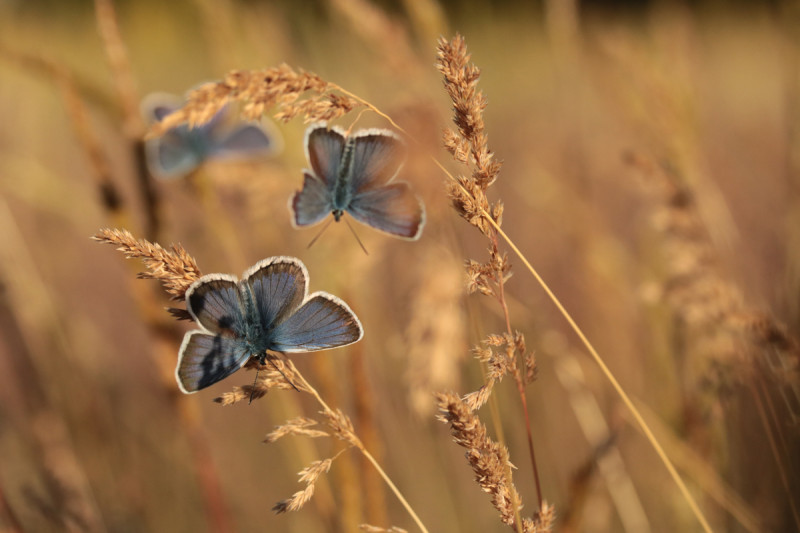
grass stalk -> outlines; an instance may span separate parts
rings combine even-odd
[[[511,239],[489,215],[484,212],[484,216],[508,245],[520,259],[542,288],[583,344],[634,418],[640,428],[671,476],[699,522],[705,531],[709,533],[713,531],[699,506],[691,494],[680,475],[637,408],[602,358],[573,318],[547,284]]]
[[[665,467],[705,532],[709,533],[713,531],[705,516],[680,475],[637,408],[633,402],[587,337],[545,281],[511,239],[485,210],[481,208],[482,215],[518,257],[538,283],[588,351],[626,407],[631,413],[639,427]],[[330,84],[338,90],[358,101],[383,118],[405,135],[409,133],[387,115],[371,104],[358,96],[343,89],[337,85]],[[434,164],[442,170],[446,176],[459,186],[465,194],[469,194],[441,162],[432,157]],[[530,451],[535,471],[536,467],[532,446]],[[538,475],[537,480],[537,492],[541,494],[538,484]]]
[[[362,454],[372,465],[406,510],[418,527],[424,533],[429,533],[427,529],[409,503],[398,488],[376,460],[364,446],[360,439],[355,435],[351,435],[353,444],[357,447]],[[336,416],[335,412],[323,399],[314,387],[310,385],[292,362],[287,359],[286,361],[295,376],[302,382],[299,384],[313,396],[328,415],[332,417]]]
[[[525,394],[525,385],[520,373],[520,365],[524,365],[524,354],[519,354],[517,363],[512,374],[514,379],[523,409],[526,428],[526,432],[529,454],[531,460],[538,502],[538,508],[541,509],[543,505],[543,497],[537,463],[536,459],[526,395]],[[498,273],[501,281],[498,283],[499,291],[498,300],[502,309],[506,325],[508,335],[512,337],[514,333],[511,327],[510,317],[506,300],[504,287],[505,282],[502,278],[502,272]],[[492,244],[496,251],[499,249],[498,244],[497,233],[492,234]]]

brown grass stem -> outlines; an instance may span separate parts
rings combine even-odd
[[[138,187],[145,209],[146,224],[144,233],[147,238],[153,241],[158,240],[160,225],[159,207],[160,201],[153,179],[147,167],[143,138],[145,127],[144,121],[139,111],[139,94],[125,43],[121,35],[116,12],[112,0],[95,0],[95,16],[98,30],[104,46],[113,78],[120,108],[122,112],[122,128],[129,145]]]
[[[492,216],[480,207],[481,212],[484,217],[512,250],[517,255],[545,292],[598,365],[626,407],[630,411],[640,428],[662,462],[697,519],[705,531],[709,533],[713,531],[705,516],[678,472],[646,422],[628,395],[587,337],[548,285],[512,240],[495,221]],[[365,100],[335,84],[330,84],[337,90],[358,101],[390,123],[395,128],[408,136],[408,132],[387,115]],[[433,163],[443,171],[466,195],[470,194],[436,157],[431,156]],[[538,475],[537,478],[537,492],[541,493],[538,489]],[[534,472],[536,469],[536,464],[534,459]]]
[[[538,502],[538,508],[541,509],[543,505],[543,496],[541,488],[540,479],[536,460],[529,414],[525,392],[525,386],[519,369],[520,365],[524,365],[524,354],[519,354],[517,364],[514,368],[513,375],[519,396],[523,407],[529,453],[531,460]],[[508,335],[513,337],[514,333],[511,327],[510,317],[504,289],[505,283],[502,279],[503,273],[498,271],[500,283],[498,283],[499,291],[498,300],[502,309],[506,325]],[[498,251],[498,244],[497,233],[492,234],[492,246]]]
[[[373,466],[386,483],[412,518],[420,530],[424,533],[428,533],[427,529],[409,503],[388,475],[373,456],[368,452],[361,441],[353,433],[351,442]],[[323,399],[314,387],[310,385],[292,362],[287,359],[287,364],[291,369],[294,376],[300,380],[301,387],[309,392],[317,401],[329,416],[335,417],[336,413]]]
[[[105,89],[93,81],[77,72],[69,69],[62,63],[41,53],[18,49],[10,46],[6,43],[0,41],[0,58],[18,66],[28,72],[58,81],[65,75],[68,75],[71,82],[80,96],[95,107],[100,109],[112,119],[118,119],[121,111],[115,98]]]
[[[343,88],[337,84],[329,82],[329,86],[333,89],[357,101],[376,114],[387,121],[395,128],[400,131],[408,137],[411,138],[408,132],[393,120],[390,116],[386,114],[369,102],[361,98],[357,95]]]
[[[120,32],[115,9],[112,0],[94,0],[97,28],[102,39],[114,80],[123,116],[123,124],[126,135],[130,138],[139,138],[143,135],[145,126],[142,118],[139,113],[139,97],[133,73],[125,44]]]
[[[525,387],[517,367],[515,367],[514,378],[523,408],[527,434],[527,440],[530,458],[531,460],[539,507],[541,510],[543,503],[543,498],[536,459],[529,414],[525,392]],[[390,123],[394,128],[411,138],[408,132],[388,115],[364,99],[334,83],[330,83],[331,87],[357,101]],[[498,298],[502,307],[508,334],[513,336],[508,310],[504,294],[504,283],[500,281],[499,286],[500,294]],[[431,156],[432,161],[460,186],[458,182],[435,157]],[[492,245],[497,248],[496,235]]]
[[[629,411],[630,411],[646,438],[654,449],[705,531],[709,533],[713,531],[704,515],[671,461],[646,422],[626,392],[582,330],[544,280],[506,233],[500,227],[489,214],[484,211],[484,217],[489,222],[518,257],[540,285],[586,348]],[[447,172],[449,176],[457,183],[454,177]]]
[[[490,395],[488,402],[492,420],[497,440],[501,445],[506,446],[506,440],[501,420],[501,416],[496,395]],[[515,526],[517,533],[525,532],[520,510],[521,506],[519,501],[517,501],[516,495],[512,493],[512,503],[514,512]],[[510,463],[503,466],[506,470],[506,475],[508,479],[512,479],[513,473]],[[484,381],[486,381],[486,373],[484,370]]]
[[[348,365],[348,371],[351,377],[351,385],[353,393],[353,406],[362,442],[371,450],[378,460],[382,460],[385,456],[385,446],[376,423],[380,414],[376,409],[375,395],[371,385],[366,364],[363,343],[357,343],[351,347]],[[372,469],[364,468],[362,462],[360,485],[363,492],[364,508],[364,515],[368,523],[388,523],[385,489],[379,476]]]
[[[628,395],[587,337],[558,298],[516,245],[495,220],[495,216],[502,216],[502,206],[495,206],[500,210],[495,214],[490,214],[483,205],[474,205],[473,209],[485,222],[482,232],[492,227],[520,259],[539,284],[590,354],[635,420],[682,494],[704,531],[711,532],[712,530],[706,518],[661,445],[655,437],[652,431]],[[395,128],[413,140],[409,133],[388,115],[369,102],[336,84],[326,82],[325,87],[339,92],[354,101],[363,105],[384,119]],[[372,457],[365,449],[359,448],[372,463],[424,532],[425,528],[401,494]],[[465,198],[471,198],[472,194],[435,157],[431,157],[432,161],[454,182]],[[192,118],[184,111],[182,115],[176,112],[174,122],[178,123],[189,118],[194,123],[203,122]],[[328,413],[333,413],[313,388],[309,388]],[[487,182],[484,186],[490,185],[497,176],[490,173],[483,177]],[[488,169],[496,173],[500,165],[495,162],[495,166]],[[492,154],[488,152],[484,155],[490,162]],[[290,114],[282,119],[287,119],[294,115]],[[263,104],[257,111],[263,111]]]

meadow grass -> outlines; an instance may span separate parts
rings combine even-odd
[[[774,218],[790,214],[796,202],[777,162],[792,140],[776,135],[780,107],[767,103],[780,85],[781,63],[743,45],[735,27],[770,51],[793,46],[771,14],[762,11],[763,27],[749,27],[734,18],[656,9],[633,23],[590,18],[571,3],[547,2],[544,23],[520,6],[517,21],[484,8],[471,21],[429,2],[409,3],[400,18],[366,2],[330,2],[322,21],[280,6],[201,1],[182,7],[129,6],[98,0],[94,11],[59,35],[59,23],[21,17],[0,46],[0,57],[26,114],[0,152],[2,178],[0,228],[8,240],[2,256],[3,405],[11,432],[0,433],[0,452],[20,460],[0,467],[0,518],[17,530],[172,530],[393,531],[706,530],[778,531],[800,527],[796,509],[798,385],[797,309],[791,304],[794,243],[785,241]],[[347,350],[246,365],[259,374],[237,374],[203,394],[182,398],[172,375],[187,314],[180,303],[186,288],[204,272],[235,272],[270,255],[296,255],[308,263],[315,285],[343,297],[361,317],[368,336]],[[336,225],[309,250],[309,236],[289,228],[285,201],[300,184],[302,123],[323,119],[352,127],[389,126],[406,133],[413,147],[404,174],[427,203],[428,223],[419,243],[405,243],[363,230],[368,256]],[[142,88],[181,92],[193,85],[186,106],[163,124],[201,123],[230,101],[250,120],[271,114],[283,123],[286,152],[274,160],[238,165],[209,164],[184,182],[157,182],[145,171],[143,143],[147,134],[137,108]],[[162,293],[84,242],[86,235],[95,235],[146,266],[142,277],[161,281]],[[688,486],[680,497],[640,430],[672,460]],[[184,59],[185,71],[166,75],[157,58],[196,55],[198,41],[208,44],[206,64]],[[432,36],[447,32],[445,25],[466,30],[474,63],[462,38],[439,40],[435,69]],[[65,50],[27,46],[36,33],[54,29]],[[35,132],[55,116],[52,138],[76,140],[66,149]],[[738,76],[748,69],[768,81],[756,87]],[[453,106],[453,125],[442,133],[447,105]],[[432,416],[436,408],[459,449]],[[575,341],[559,312],[579,333]],[[292,33],[286,20],[303,21]],[[756,188],[750,174],[765,176]],[[282,516],[269,516],[264,501]]]

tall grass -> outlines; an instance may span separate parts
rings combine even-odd
[[[119,4],[98,0],[91,11],[37,18],[37,7],[11,8],[0,20],[0,108],[9,119],[0,131],[0,284],[1,454],[14,459],[0,465],[0,523],[14,530],[164,530],[395,531],[696,530],[702,515],[712,531],[796,530],[798,381],[797,310],[792,294],[794,245],[785,226],[796,207],[784,102],[792,102],[790,77],[796,42],[773,13],[757,8],[746,21],[729,14],[656,8],[629,20],[595,17],[571,3],[547,2],[545,19],[522,5],[502,14],[480,5],[472,17],[420,1],[390,13],[372,3],[330,1],[325,13],[308,14],[288,5],[227,2],[179,5]],[[296,255],[308,264],[315,286],[343,297],[364,322],[364,341],[342,350],[295,356],[242,372],[190,398],[178,394],[173,372],[186,316],[180,301],[187,286],[203,272],[237,272],[271,255]],[[344,226],[336,224],[308,250],[313,232],[295,231],[289,224],[286,201],[301,184],[303,122],[323,119],[354,128],[377,126],[405,131],[412,149],[402,175],[425,200],[428,220],[422,240],[407,244],[368,230],[358,232],[370,254],[365,256]],[[164,124],[201,123],[228,101],[245,117],[278,116],[286,143],[284,153],[271,160],[232,165],[211,162],[185,181],[154,181],[143,162],[144,126],[138,114],[139,93],[157,90],[181,93],[194,86],[186,106]],[[640,413],[632,417],[528,271],[534,267]],[[691,494],[682,496],[639,429],[645,421]],[[97,234],[135,259],[127,265],[85,237],[107,226],[130,229]],[[466,35],[472,58],[460,39],[432,42],[453,29]],[[164,283],[134,279],[142,258],[148,276]]]

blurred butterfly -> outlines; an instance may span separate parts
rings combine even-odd
[[[148,166],[152,174],[161,178],[172,178],[186,176],[208,159],[246,159],[267,155],[276,151],[280,143],[280,137],[273,127],[268,134],[265,130],[265,124],[239,123],[231,126],[229,107],[225,106],[205,124],[192,128],[184,124],[168,130],[164,135],[145,141],[145,150]],[[151,123],[159,121],[182,106],[182,100],[170,95],[157,93],[148,96],[142,103],[142,110],[147,120]]]
[[[405,152],[403,143],[397,135],[389,130],[377,129],[361,130],[349,136],[339,127],[330,127],[323,123],[315,123],[308,128],[305,135],[305,152],[312,170],[305,169],[302,190],[295,193],[289,202],[293,226],[300,227],[313,225],[320,222],[330,213],[338,223],[345,212],[349,213],[355,220],[397,237],[415,241],[420,237],[425,221],[424,206],[407,183],[394,180],[403,164]]]
[[[267,350],[279,352],[308,352],[344,346],[360,340],[363,335],[361,323],[349,307],[339,298],[324,292],[318,292],[308,295],[307,286],[308,274],[303,262],[293,257],[278,256],[262,260],[245,272],[241,281],[227,274],[205,275],[191,285],[185,295],[187,310],[202,329],[187,332],[180,348],[176,376],[179,387],[185,393],[192,393],[212,385],[237,371],[253,356],[263,361]]]

